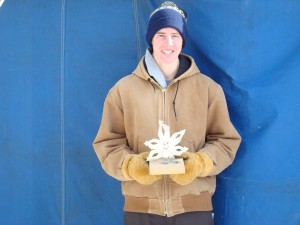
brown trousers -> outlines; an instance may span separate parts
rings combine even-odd
[[[142,213],[128,212],[124,212],[124,225],[213,225],[214,223],[213,224],[212,212],[191,212],[179,214],[172,217],[169,217],[152,214]]]

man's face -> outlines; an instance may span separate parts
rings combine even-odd
[[[177,62],[178,58],[178,56],[181,52],[183,43],[183,40],[180,34],[177,30],[173,28],[168,27],[160,30],[155,34],[152,40],[153,52],[153,56],[154,58],[157,62],[159,64],[163,63],[164,64],[168,64],[172,63]]]

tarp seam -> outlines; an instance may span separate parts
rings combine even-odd
[[[133,8],[134,19],[135,29],[136,42],[137,48],[137,60],[138,62],[141,58],[142,57],[141,46],[139,35],[140,34],[139,21],[138,8],[137,4],[138,4],[137,0],[132,0]]]
[[[64,104],[65,92],[64,88],[65,70],[65,0],[62,0],[61,11],[61,56],[60,67],[61,89],[60,103],[61,105],[61,157],[61,224],[63,225],[67,224],[65,222],[65,138],[64,134],[65,130],[64,123]]]

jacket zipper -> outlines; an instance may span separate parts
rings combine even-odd
[[[167,175],[164,175],[163,193],[164,209],[164,215],[167,216],[168,214],[167,197]],[[167,89],[162,89],[163,95],[163,120],[166,124],[166,93]]]
[[[167,180],[166,176],[168,175],[164,175],[164,215],[167,216],[168,214],[167,198],[166,196],[167,194],[166,195],[167,190],[166,189],[167,183],[166,178]]]

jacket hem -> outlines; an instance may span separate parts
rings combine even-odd
[[[198,195],[187,195],[179,197],[180,199],[168,200],[168,204],[171,204],[169,209],[178,209],[174,211],[168,211],[167,215],[164,210],[163,203],[157,199],[149,199],[145,197],[124,196],[125,201],[124,202],[124,211],[131,212],[149,213],[151,214],[164,215],[170,217],[179,214],[188,212],[201,211],[213,211],[212,201],[212,197],[213,193],[205,192]]]

